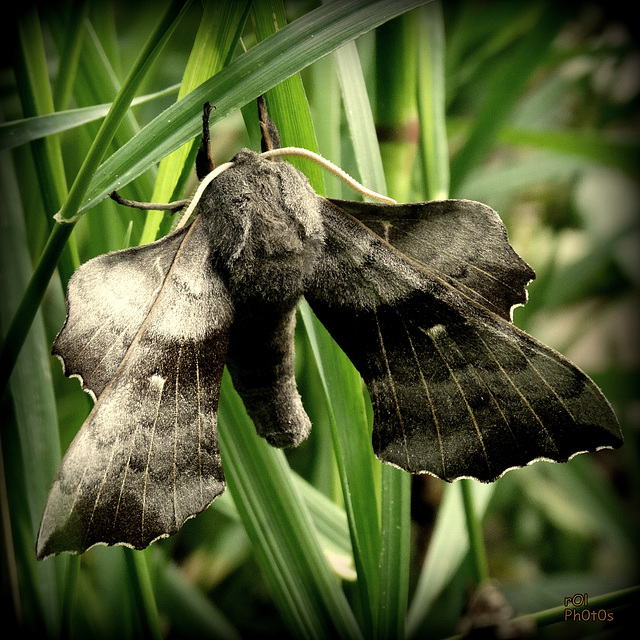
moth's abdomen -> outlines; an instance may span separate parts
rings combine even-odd
[[[262,308],[262,315],[257,315],[251,310],[242,308],[237,309],[227,356],[227,364],[233,379],[234,386],[242,398],[245,406],[256,427],[257,432],[272,445],[279,447],[296,446],[306,438],[311,428],[311,423],[305,412],[298,392],[294,375],[294,348],[295,306],[285,310],[273,306]]]

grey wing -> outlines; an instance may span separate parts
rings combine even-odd
[[[414,473],[427,472],[449,481],[462,477],[493,481],[507,470],[542,458],[564,462],[577,453],[621,445],[622,437],[613,410],[598,388],[585,374],[558,353],[529,336],[443,278],[423,260],[422,265],[400,253],[364,225],[329,203],[323,209],[326,231],[325,256],[305,294],[314,311],[362,375],[370,393],[374,411],[373,448],[380,459]]]
[[[217,403],[233,311],[224,286],[210,266],[207,244],[196,221],[188,228],[153,244],[97,257],[80,267],[69,283],[67,320],[54,345],[54,353],[64,361],[66,374],[80,377],[86,389],[97,402],[63,459],[48,496],[37,541],[38,558],[65,551],[80,553],[95,544],[124,544],[140,550],[158,538],[175,533],[186,519],[202,511],[225,487],[217,438]]]

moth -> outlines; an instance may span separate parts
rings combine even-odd
[[[217,438],[217,409],[221,378],[225,363],[258,433],[275,447],[296,446],[306,438],[311,427],[294,380],[294,333],[296,305],[303,295],[367,384],[374,411],[373,448],[379,459],[412,473],[429,473],[449,482],[466,476],[490,483],[511,469],[542,459],[563,462],[578,453],[621,446],[622,435],[613,410],[594,382],[563,356],[516,328],[511,321],[512,308],[526,302],[525,287],[536,275],[509,245],[505,228],[496,212],[484,204],[461,199],[408,204],[371,203],[323,198],[313,191],[304,175],[287,163],[245,149],[212,173],[208,121],[210,107],[205,104],[202,141],[195,166],[202,185],[194,199],[195,219],[157,242],[96,257],[80,267],[68,283],[66,320],[52,347],[67,375],[77,377],[96,403],[64,457],[50,491],[41,522],[36,549],[39,560],[66,550],[77,554],[96,544],[125,544],[138,550],[177,531],[186,520],[204,510],[226,487]],[[279,148],[277,130],[260,102],[263,150]]]

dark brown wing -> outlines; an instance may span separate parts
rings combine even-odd
[[[37,545],[39,559],[62,551],[81,552],[97,543],[124,544],[139,549],[156,539],[176,532],[186,519],[202,511],[225,487],[217,439],[217,403],[233,311],[223,285],[211,268],[206,240],[197,221],[189,227],[152,244],[94,258],[76,271],[68,286],[68,319],[56,340],[53,352],[63,360],[66,374],[80,377],[84,386],[96,399],[95,406],[65,455],[51,489],[41,523]]]
[[[454,287],[463,294],[490,311],[510,321],[512,306],[526,303],[526,285],[535,278],[535,273],[513,250],[508,242],[506,230],[497,213],[487,205],[467,200],[450,200],[396,205],[330,200],[337,206],[351,215],[388,243],[406,258],[429,273]]]
[[[492,211],[483,205],[454,201],[446,205],[456,221],[445,236],[431,231],[427,216],[418,225],[429,251],[415,250],[416,241],[408,241],[409,257],[394,248],[402,244],[391,235],[393,227],[407,230],[404,224],[385,212],[386,206],[374,205],[385,240],[372,232],[373,223],[364,224],[329,202],[323,207],[326,233],[325,256],[305,294],[314,311],[363,376],[370,393],[374,410],[373,444],[376,454],[384,461],[414,473],[427,472],[450,481],[464,476],[492,482],[510,468],[522,466],[541,458],[564,462],[576,453],[621,445],[622,437],[613,410],[598,388],[583,372],[553,350],[520,331],[504,318],[512,303],[524,300],[523,285],[533,274],[509,247],[504,230],[486,233],[482,224],[472,252],[468,251],[469,225],[477,225],[483,216],[494,217]],[[455,279],[452,273],[457,262],[472,266],[466,273],[479,270],[482,277]],[[448,257],[445,261],[435,253],[439,243]],[[509,287],[504,274],[509,272],[516,287]],[[359,208],[361,218],[369,220],[365,205]],[[499,277],[491,271],[497,261]]]

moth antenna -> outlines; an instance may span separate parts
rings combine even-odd
[[[210,141],[210,129],[209,122],[212,109],[216,108],[206,101],[203,106],[202,125],[202,137],[196,158],[195,166],[198,179],[201,180],[215,168],[215,163],[212,157]]]
[[[257,98],[257,102],[260,126],[262,135],[261,144],[261,150],[264,152],[275,149],[279,149],[281,147],[281,143],[278,131],[275,125],[269,116],[267,111],[266,102],[263,95],[262,95]]]
[[[109,197],[117,203],[121,205],[142,210],[148,210],[169,211],[176,212],[183,208],[189,203],[189,199],[185,199],[168,203],[148,203],[130,200],[124,198],[119,195],[116,190],[109,194]]]
[[[228,162],[221,165],[216,168],[203,178],[193,196],[187,208],[181,216],[179,221],[175,228],[175,230],[179,229],[185,225],[191,216],[204,191],[211,181],[215,179],[219,175],[234,165],[234,162]]]
[[[368,197],[392,204],[398,203],[392,198],[373,191],[362,185],[343,170],[323,157],[307,149],[295,147],[284,147],[263,152],[261,157],[268,158],[274,158],[286,155],[293,155],[303,157],[313,161],[329,171],[336,176],[341,179],[355,190]]]

